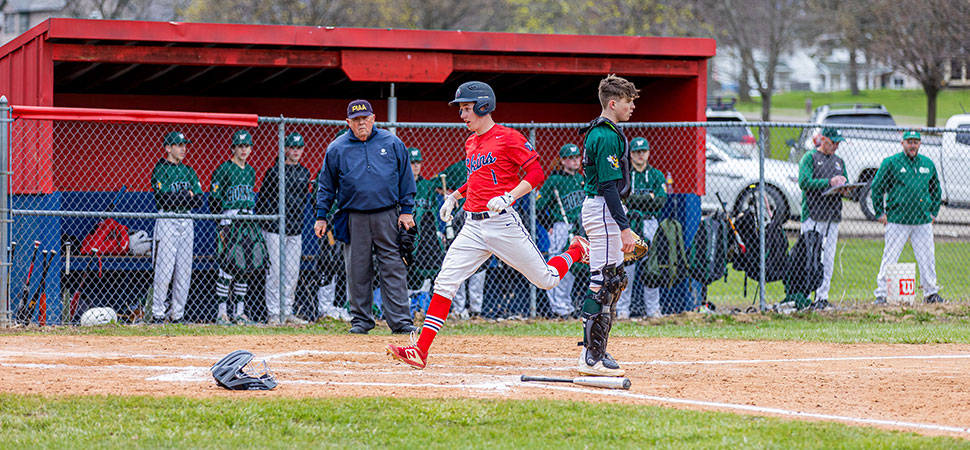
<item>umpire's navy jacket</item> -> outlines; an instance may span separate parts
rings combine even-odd
[[[346,212],[377,212],[400,206],[400,214],[412,214],[416,186],[410,165],[409,154],[401,140],[386,130],[375,127],[365,142],[360,140],[350,131],[336,138],[328,147],[318,179],[316,214],[318,220],[325,219],[334,201],[339,209],[332,220],[336,238],[348,243],[350,237],[346,232]]]

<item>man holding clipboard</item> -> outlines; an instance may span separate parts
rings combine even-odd
[[[833,269],[838,236],[838,225],[841,220],[842,210],[841,191],[848,189],[844,159],[835,154],[840,142],[845,141],[840,131],[834,128],[824,128],[818,140],[818,148],[805,154],[799,164],[799,186],[803,192],[801,234],[813,230],[821,234],[823,241],[822,248],[823,282],[816,292],[815,304],[824,307],[827,303]]]

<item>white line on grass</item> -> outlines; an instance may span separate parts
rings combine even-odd
[[[738,404],[653,396],[622,391],[612,391],[600,389],[592,389],[564,386],[559,386],[540,384],[519,383],[520,385],[535,388],[541,388],[574,392],[589,393],[597,395],[608,395],[649,400],[666,403],[711,407],[760,413],[764,413],[795,417],[875,425],[882,425],[903,428],[910,428],[970,434],[970,428],[957,427],[941,425],[889,420],[865,418],[793,411],[775,408]]]

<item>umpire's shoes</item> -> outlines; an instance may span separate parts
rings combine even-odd
[[[584,346],[581,351],[578,370],[581,375],[596,376],[623,376],[625,372],[612,357],[608,352],[601,361],[593,361],[588,355],[587,348]]]
[[[940,303],[940,304],[944,303],[944,299],[940,296],[938,294],[934,293],[926,297],[924,300],[925,303]]]
[[[397,330],[392,331],[392,334],[403,335],[408,334],[419,331],[419,330],[420,329],[413,325],[407,325]]]
[[[391,345],[387,345],[386,350],[389,355],[396,359],[412,366],[418,369],[422,369],[426,367],[427,361],[427,353],[423,351],[415,345],[412,345],[404,347],[398,347]]]
[[[352,334],[360,334],[364,335],[368,334],[369,330],[359,325],[355,325],[350,328],[349,332]]]

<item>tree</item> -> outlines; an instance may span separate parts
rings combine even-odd
[[[748,70],[761,97],[762,109],[762,120],[770,121],[771,98],[775,89],[776,73],[782,54],[790,50],[809,22],[807,17],[805,0],[700,0],[698,10],[703,12],[702,17],[719,31],[719,43],[736,50],[740,56],[742,67]]]
[[[829,53],[836,48],[842,48],[848,51],[849,57],[849,82],[852,95],[856,96],[860,94],[858,83],[859,61],[859,54],[868,54],[871,42],[872,33],[877,25],[871,12],[873,5],[873,0],[855,0],[851,1],[835,0],[810,0],[808,9],[812,17],[812,24],[811,35],[806,36],[806,41],[813,42],[819,46],[823,53]]]
[[[933,127],[936,123],[937,95],[946,87],[945,66],[950,60],[967,54],[970,41],[970,2],[945,0],[874,0],[872,14],[879,27],[873,31],[872,52],[898,70],[913,77],[919,81],[927,97],[927,126]]]
[[[648,36],[666,35],[671,36],[697,36],[710,34],[709,28],[699,21],[694,12],[694,4],[668,0],[601,0],[596,2],[580,0],[504,0],[513,16],[507,31],[576,34],[627,35]]]
[[[129,19],[133,20],[148,19],[150,14],[153,0],[78,0],[76,1],[67,1],[64,12],[71,17],[82,18],[113,19]]]

